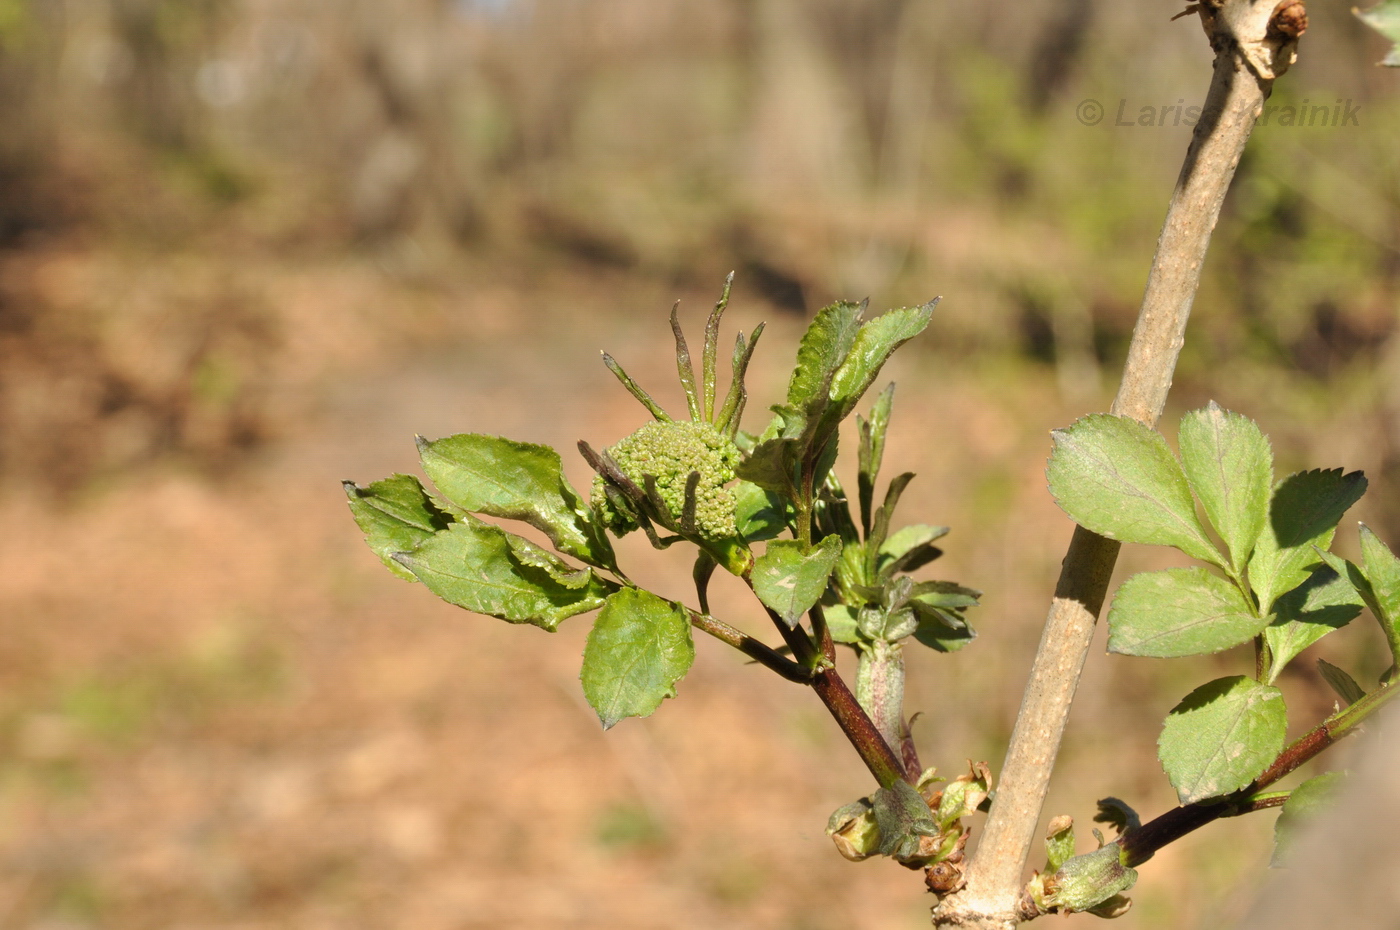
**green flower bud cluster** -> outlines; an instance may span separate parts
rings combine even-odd
[[[645,493],[648,475],[654,479],[656,495],[665,506],[672,530],[680,527],[685,512],[687,487],[690,474],[698,471],[700,478],[695,490],[694,526],[700,538],[717,541],[737,535],[734,494],[723,486],[736,478],[735,469],[742,455],[733,442],[709,422],[653,420],[605,451],[623,474]],[[613,532],[620,536],[639,527],[636,513],[624,512],[628,503],[617,496],[609,497],[604,479],[600,475],[594,479],[590,500]]]

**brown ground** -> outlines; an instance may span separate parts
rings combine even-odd
[[[638,424],[641,413],[596,360],[604,345],[646,385],[673,385],[663,321],[671,290],[564,286],[418,289],[356,266],[331,265],[294,273],[265,268],[259,293],[288,321],[274,373],[282,437],[222,474],[167,460],[101,480],[64,499],[22,484],[0,500],[0,560],[0,897],[0,927],[33,930],[333,930],[509,928],[917,928],[928,922],[921,877],[887,862],[845,863],[821,832],[829,812],[873,787],[814,697],[705,640],[675,702],[604,734],[581,697],[576,670],[589,619],[576,617],[553,636],[470,615],[388,575],[359,540],[337,482],[415,469],[411,436],[482,430],[558,446],[577,485],[587,470],[569,451],[577,437],[608,444]],[[947,557],[928,571],[986,589],[978,643],[955,657],[920,655],[912,659],[911,707],[926,712],[915,728],[925,760],[953,774],[970,755],[997,765],[1069,525],[1042,490],[1048,431],[1088,408],[1059,401],[1050,373],[973,364],[938,353],[937,325],[894,369],[900,388],[887,468],[921,473],[906,499],[906,519],[952,524]],[[1116,793],[1153,815],[1171,799],[1152,754],[1158,720],[1211,666],[1232,667],[1237,657],[1174,666],[1094,656],[1050,809],[1088,823],[1094,797]],[[1219,925],[1249,902],[1239,876],[1257,874],[1268,857],[1266,817],[1179,844],[1146,868],[1124,927]],[[749,423],[779,391],[801,322],[770,311]],[[686,561],[627,540],[637,577],[685,597]],[[720,609],[737,623],[763,631],[736,591],[720,587]],[[758,305],[739,298],[729,324],[752,329]],[[1297,684],[1289,703],[1306,718],[1318,695]],[[412,338],[379,341],[396,312]],[[684,294],[694,327],[710,294]],[[1137,550],[1124,558],[1138,568],[1163,556]]]

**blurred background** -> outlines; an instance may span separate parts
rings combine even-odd
[[[739,273],[727,327],[770,326],[751,371],[751,428],[780,396],[804,321],[831,299],[871,297],[873,311],[944,296],[932,326],[886,370],[899,384],[886,469],[920,473],[904,499],[906,520],[951,524],[946,557],[926,571],[985,590],[977,643],[955,656],[911,656],[910,706],[924,760],[955,776],[969,757],[999,764],[1070,527],[1043,490],[1049,431],[1110,402],[1162,217],[1211,70],[1208,45],[1179,2],[898,0],[0,0],[0,554],[0,927],[33,930],[442,928],[914,928],[928,925],[921,876],[884,861],[845,863],[822,834],[828,813],[873,787],[816,699],[705,640],[675,702],[602,735],[576,681],[586,618],[551,636],[463,613],[388,575],[359,540],[337,482],[416,470],[412,436],[474,431],[557,445],[577,486],[589,479],[573,443],[611,444],[646,418],[596,359],[604,347],[668,405],[680,404],[664,316],[675,298],[694,332],[731,268]],[[1272,103],[1328,112],[1257,129],[1219,224],[1164,426],[1210,399],[1256,418],[1273,439],[1279,474],[1306,467],[1364,468],[1372,491],[1344,522],[1337,549],[1355,556],[1355,517],[1400,544],[1400,74],[1373,66],[1385,49],[1340,3],[1315,3],[1298,64],[1278,84]],[[1161,716],[1205,678],[1249,671],[1244,654],[1167,662],[1094,655],[1074,714],[1048,812],[1090,822],[1095,798],[1113,793],[1151,817],[1174,802],[1154,755]],[[1248,911],[1269,858],[1272,816],[1221,823],[1166,850],[1144,869],[1124,928],[1226,926]],[[1380,634],[1363,622],[1307,652],[1284,682],[1296,732],[1328,713],[1332,699],[1310,662],[1322,654],[1371,684],[1384,666]],[[627,539],[637,578],[687,599],[687,560]],[[741,593],[717,581],[717,609],[734,624],[766,632]],[[1118,574],[1176,563],[1142,547],[1125,549]]]

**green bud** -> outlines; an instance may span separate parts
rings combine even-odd
[[[1088,911],[1107,903],[1114,897],[1131,888],[1136,883],[1137,871],[1122,864],[1119,843],[1111,843],[1089,853],[1068,859],[1045,883],[1046,893],[1044,901],[1047,905],[1071,912]]]
[[[873,807],[868,799],[862,799],[837,810],[830,816],[826,831],[827,835],[831,837],[841,855],[851,861],[860,861],[878,854],[880,845],[880,830],[876,820]]]

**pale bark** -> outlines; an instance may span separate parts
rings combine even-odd
[[[1113,412],[1154,426],[1164,407],[1212,231],[1246,143],[1274,80],[1295,58],[1296,38],[1270,28],[1274,4],[1249,0],[1209,0],[1197,8],[1216,54],[1212,84],[1175,189],[1158,243]],[[1016,926],[1027,859],[1032,848],[1053,766],[1120,545],[1077,527],[1067,552],[984,832],[968,868],[966,887],[934,910],[934,925],[1002,930]]]

